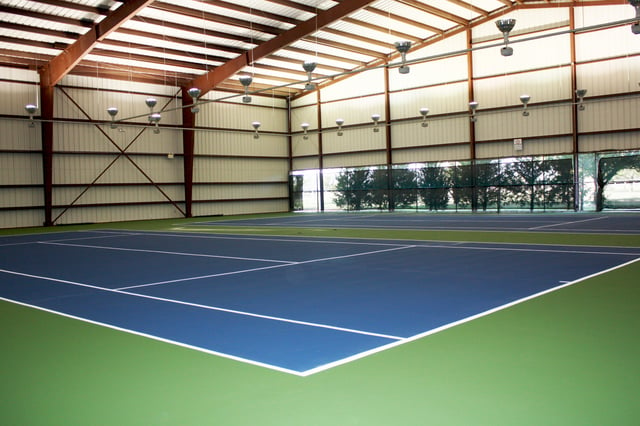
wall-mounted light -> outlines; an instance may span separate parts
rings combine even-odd
[[[527,109],[528,104],[530,100],[530,96],[526,94],[524,94],[520,96],[520,101],[522,102],[523,106],[523,108],[522,115],[526,117],[527,116],[529,116],[529,112]]]
[[[38,109],[36,105],[32,104],[28,104],[24,107],[26,111],[29,116],[29,121],[30,119],[29,126],[31,128],[35,127],[34,116]]]
[[[252,126],[254,129],[254,133],[253,138],[255,139],[259,139],[259,134],[258,129],[260,128],[261,124],[262,123],[258,121],[254,121],[253,123],[252,121]]]
[[[338,127],[337,136],[341,136],[343,135],[342,126],[344,124],[345,120],[340,118],[335,121]]]
[[[317,63],[313,61],[307,60],[303,62],[302,66],[304,70],[307,74],[307,82],[305,86],[305,90],[313,90],[315,89],[315,85],[311,82],[312,77],[312,73],[315,69],[317,65]]]
[[[112,129],[116,129],[118,126],[116,122],[115,123],[115,118],[119,111],[117,107],[109,107],[107,108],[107,112],[111,117],[111,121],[110,128]]]
[[[248,94],[249,87],[252,82],[252,77],[248,75],[241,75],[239,78],[240,83],[243,85],[244,89],[244,95],[242,99],[243,104],[244,103],[249,103],[251,102],[251,98]]]
[[[429,108],[425,107],[419,109],[419,111],[423,118],[421,125],[423,127],[428,127],[427,116],[429,113]]]
[[[308,140],[308,135],[307,131],[309,127],[309,123],[303,122],[300,126],[302,129],[304,133],[303,134],[303,138],[304,140]]]
[[[472,101],[470,102],[469,103],[469,108],[471,113],[470,120],[470,121],[475,123],[477,120],[476,113],[477,107],[478,109],[479,103],[476,101]]]
[[[634,22],[631,26],[631,29],[634,34],[640,34],[640,0],[628,0],[631,6],[635,8],[636,17],[638,20],[638,22]]]
[[[190,88],[188,91],[189,96],[192,98],[193,104],[191,111],[193,114],[198,113],[201,109],[197,106],[197,102],[199,97],[201,93],[200,89],[193,87],[195,88]]]
[[[379,121],[381,117],[380,114],[373,114],[371,117],[374,123],[373,131],[375,132],[379,132],[379,126],[378,128]]]
[[[584,98],[587,92],[587,89],[577,89],[576,92],[577,101],[578,105],[578,110],[583,111],[585,108],[583,101],[584,103]]]
[[[410,72],[410,68],[406,64],[406,53],[410,50],[411,46],[411,41],[399,41],[394,44],[397,51],[401,54],[401,58],[402,64],[399,68],[399,74],[407,74]]]
[[[161,119],[161,114],[159,113],[151,113],[148,118],[149,122],[155,125],[155,129],[154,127],[153,131],[156,135],[160,133],[159,124],[158,124]]]
[[[514,27],[516,22],[516,19],[500,19],[494,22],[497,27],[503,34],[504,41],[505,45],[501,48],[501,52],[502,56],[511,56],[513,53],[513,49],[508,46],[509,41],[508,38],[509,34]]]

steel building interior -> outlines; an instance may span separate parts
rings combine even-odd
[[[588,212],[603,209],[598,171],[602,159],[630,158],[630,166],[603,207],[637,209],[640,205],[640,6],[637,0],[108,0],[0,0],[0,230],[184,218],[360,209],[334,200],[338,175],[359,170],[404,170],[534,161],[555,161],[567,165],[570,175],[562,184],[568,196],[534,206],[510,206],[517,210]],[[292,397],[293,404],[302,404],[295,423],[264,417],[264,424],[329,424],[308,418],[307,405]],[[376,424],[354,417],[362,407],[348,408],[345,403],[333,424]],[[209,424],[194,417],[182,423],[172,416],[150,420],[149,424]],[[502,211],[500,205],[481,206],[476,199],[463,207],[468,210]],[[413,205],[397,206],[388,199],[371,210],[413,209]],[[240,424],[227,418],[210,424]],[[431,210],[414,199],[415,210]],[[489,414],[476,424],[491,424]],[[257,402],[257,414],[269,411]],[[435,424],[454,424],[434,417]]]

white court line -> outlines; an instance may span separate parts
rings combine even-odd
[[[181,305],[203,309],[269,320],[306,326],[333,330],[355,334],[365,335],[395,340],[400,340],[402,337],[395,336],[359,330],[325,324],[302,321],[292,319],[259,314],[248,312],[195,303],[136,293],[115,289],[110,289],[89,284],[54,278],[18,272],[4,269],[0,269],[0,272],[13,275],[42,280],[56,282],[93,289],[101,291],[119,294]]]
[[[608,216],[604,216],[602,217],[590,218],[588,219],[572,221],[562,222],[554,224],[545,225],[534,227],[528,228],[528,230],[533,230],[545,228],[554,227],[565,225],[594,221],[608,218]]]
[[[246,273],[257,271],[304,264],[320,262],[367,255],[410,248],[415,246],[403,246],[389,249],[380,250],[332,257],[315,259],[297,262],[289,262],[284,264],[274,265],[263,267],[229,272],[198,276],[177,279],[143,284],[119,288],[118,290],[129,289],[167,284],[203,279]]]
[[[539,292],[513,301],[493,308],[477,314],[461,319],[407,338],[397,341],[339,360],[302,372],[301,375],[305,377],[341,365],[393,348],[437,333],[459,325],[463,324],[508,308],[538,297],[581,282],[632,264],[636,262],[640,261],[640,257],[635,259],[599,272],[594,273],[589,275]]]
[[[239,260],[253,261],[275,263],[291,264],[296,262],[256,258],[252,258],[228,256],[205,254],[195,253],[177,252],[141,249],[114,247],[90,245],[73,244],[43,241],[39,244],[55,245],[75,247],[99,249],[119,251],[124,251],[141,252],[159,254],[164,254],[181,256],[198,257],[217,258]]]
[[[569,249],[568,250],[552,249],[523,248],[507,247],[477,247],[466,245],[462,246],[458,245],[441,245],[419,244],[415,244],[414,247],[419,248],[431,248],[454,249],[474,250],[497,251],[533,252],[553,253],[572,254],[587,254],[610,255],[617,255],[640,256],[640,252],[635,253],[631,252],[593,251]],[[490,243],[479,243],[482,244],[492,244]],[[466,244],[473,244],[473,243],[467,242]],[[622,249],[626,247],[618,247]],[[633,247],[627,247],[630,249]]]
[[[0,297],[0,300],[31,308],[88,323],[139,336],[174,345],[225,358],[257,366],[294,375],[301,376],[299,371],[287,369],[282,367],[272,365],[245,358],[240,357],[195,346],[149,334],[125,328],[102,322],[92,320],[39,306],[26,303],[2,297]]]

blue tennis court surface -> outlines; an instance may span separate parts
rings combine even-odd
[[[151,232],[85,231],[9,237],[0,237],[0,298],[293,374],[307,375],[422,336],[452,325],[639,259],[639,248],[579,247],[528,245],[278,237],[263,237]]]
[[[550,213],[528,214],[475,214],[417,213],[341,212],[339,213],[301,213],[296,215],[268,218],[222,220],[201,223],[201,225],[216,226],[273,226],[327,228],[407,229],[418,230],[441,230],[515,231],[538,232],[607,233],[640,234],[640,213]]]

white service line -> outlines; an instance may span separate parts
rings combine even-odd
[[[269,259],[253,258],[216,255],[195,253],[177,252],[142,249],[115,247],[90,245],[74,244],[53,242],[41,241],[40,244],[55,245],[75,247],[99,249],[119,251],[146,252],[146,253],[163,254],[183,256],[215,258],[252,261],[275,263],[289,264],[296,263],[294,262]]]
[[[599,217],[581,220],[573,221],[562,222],[554,224],[544,225],[528,228],[528,230],[533,230],[545,228],[554,227],[572,224],[587,222],[604,219],[608,218],[608,216],[602,216],[604,217]]]
[[[130,292],[117,289],[111,289],[83,283],[49,277],[23,273],[4,269],[0,269],[0,273],[3,273],[30,278],[38,279],[94,289],[101,291],[119,294],[170,303],[203,309],[257,318],[300,325],[333,330],[350,333],[384,338],[394,340],[401,340],[403,337],[389,335],[366,331],[334,326],[326,324],[308,322],[285,318],[259,314],[207,305],[194,303],[154,296]]]
[[[290,266],[334,260],[345,258],[375,254],[383,252],[391,251],[415,247],[413,246],[405,246],[394,248],[346,255],[324,258],[295,262],[289,262],[282,264],[268,266],[235,271],[198,276],[177,279],[131,286],[118,288],[120,290],[154,286],[202,279],[246,273]]]

